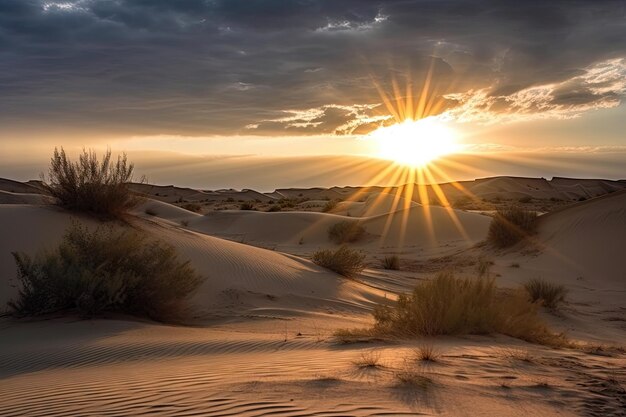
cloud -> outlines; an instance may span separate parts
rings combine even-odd
[[[554,118],[559,119],[576,118],[586,111],[614,107],[620,104],[622,98],[626,93],[626,59],[621,58],[609,60],[594,64],[584,69],[581,74],[559,82],[529,87],[507,94],[500,94],[492,89],[471,90],[463,93],[448,94],[444,97],[458,104],[454,108],[445,112],[451,117],[459,122],[478,121],[487,123]]]
[[[372,128],[389,113],[383,108],[354,110],[355,104],[369,106],[381,102],[373,78],[387,91],[394,91],[390,79],[410,78],[417,84],[424,82],[434,56],[438,60],[434,78],[439,96],[473,91],[472,96],[454,96],[463,108],[472,99],[478,106],[490,102],[491,112],[500,114],[514,103],[517,114],[538,114],[542,105],[554,114],[613,105],[619,100],[612,66],[588,71],[596,63],[605,63],[626,56],[623,2],[604,0],[590,2],[494,0],[465,1],[401,0],[176,0],[2,0],[0,10],[0,136],[9,131],[60,129],[67,126],[101,134],[132,134],[232,135],[246,133],[253,124],[264,134],[358,133]],[[284,109],[323,109],[323,115],[289,124],[278,119],[299,114],[282,113]],[[554,86],[544,91],[535,86]]]
[[[314,134],[349,135],[357,133],[365,133],[379,127],[393,117],[379,112],[380,104],[362,104],[344,105],[330,104],[304,110],[284,110],[285,115],[277,118],[264,120],[247,126],[248,129],[253,130],[257,133],[262,133],[266,131],[274,132],[282,130],[293,133],[294,131],[302,133]]]

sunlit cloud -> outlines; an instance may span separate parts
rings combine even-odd
[[[507,95],[494,94],[494,88],[488,88],[444,95],[446,99],[454,101],[458,104],[447,113],[459,122],[471,122],[496,123],[542,119],[566,119],[575,118],[588,111],[615,107],[619,105],[623,96],[626,92],[626,59],[620,58],[597,63],[583,70],[583,73],[560,82],[529,87]]]
[[[350,135],[374,130],[387,120],[391,119],[392,115],[380,114],[376,109],[382,104],[377,103],[373,104],[364,104],[344,105],[330,104],[303,110],[283,110],[284,116],[272,119],[267,119],[245,126],[249,130],[260,130],[280,128],[291,130],[309,131],[313,133],[325,133],[335,135]]]
[[[330,21],[324,26],[316,29],[316,32],[358,32],[372,29],[386,21],[389,17],[379,12],[374,18],[373,20],[364,22],[357,22],[349,20],[336,20]]]

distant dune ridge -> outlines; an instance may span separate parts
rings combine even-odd
[[[146,198],[115,226],[139,228],[169,244],[206,280],[186,302],[184,326],[165,325],[120,315],[89,319],[58,314],[39,320],[0,317],[0,415],[225,415],[356,415],[467,414],[468,410],[484,415],[623,415],[626,360],[619,347],[626,346],[624,295],[626,291],[626,181],[497,177],[441,186],[449,199],[461,198],[469,192],[479,199],[500,199],[516,204],[528,197],[545,201],[564,200],[563,204],[538,217],[537,232],[524,242],[505,249],[496,249],[484,243],[492,217],[482,212],[429,204],[436,195],[432,187],[420,188],[349,187],[325,189],[280,189],[268,194],[249,190],[201,191],[176,186],[132,185]],[[564,332],[581,347],[554,349],[498,335],[382,341],[365,337],[366,343],[345,344],[339,329],[371,328],[373,308],[391,303],[437,272],[450,269],[461,277],[475,278],[478,268],[507,292],[537,277],[566,288],[568,296],[557,312],[539,306],[542,318],[557,332]],[[0,312],[5,312],[7,301],[17,296],[16,266],[11,251],[31,253],[57,245],[72,220],[93,229],[99,220],[55,206],[34,182],[0,181]],[[310,261],[316,251],[341,248],[329,238],[329,227],[341,222],[351,222],[365,229],[362,237],[347,246],[365,256],[366,269],[347,279]],[[290,211],[269,212],[237,209],[241,203],[260,201],[277,205],[287,200]],[[200,213],[185,209],[186,203],[229,200],[230,208]],[[433,347],[445,354],[427,365],[416,359],[416,352]],[[398,259],[398,270],[385,270],[382,261],[390,255]],[[331,200],[342,200],[326,213],[319,208]],[[567,396],[567,404],[555,400],[556,395]]]
[[[491,199],[495,198],[516,199],[527,197],[542,199],[568,199],[591,198],[626,188],[626,180],[579,179],[555,177],[551,180],[540,178],[530,178],[501,176],[467,181],[444,183],[438,185],[448,199],[452,201],[470,194],[478,198]],[[233,199],[247,201],[259,199],[264,201],[268,199],[277,200],[284,198],[290,199],[305,198],[316,200],[349,199],[356,196],[364,197],[372,193],[383,193],[395,194],[399,187],[381,187],[377,186],[357,187],[307,188],[309,189],[289,188],[277,189],[270,193],[263,193],[252,190],[227,190],[207,191],[171,186],[160,186],[144,184],[133,184],[133,189],[163,201],[172,202],[179,198],[191,201],[208,201]],[[425,185],[424,190],[429,201],[438,197],[432,185]],[[422,203],[419,190],[417,186],[410,192],[414,201]]]

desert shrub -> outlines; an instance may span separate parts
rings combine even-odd
[[[254,204],[253,204],[249,202],[245,202],[241,204],[240,205],[240,210],[254,210],[255,208]]]
[[[509,247],[530,235],[536,230],[536,220],[537,216],[535,212],[522,209],[518,207],[514,207],[509,209],[498,210],[491,222],[488,232],[487,240],[495,246],[501,248]]]
[[[518,202],[523,203],[530,203],[532,201],[532,197],[528,196],[525,196],[518,199]]]
[[[236,200],[232,197],[229,197],[224,201],[230,203],[234,203],[235,201]]]
[[[267,211],[270,212],[277,212],[281,211],[281,207],[279,205],[273,204],[275,205],[270,206]]]
[[[20,286],[17,300],[8,304],[17,315],[36,315],[61,311],[75,311],[83,315],[90,316],[105,312],[116,312],[144,316],[159,320],[167,320],[177,313],[185,298],[199,286],[203,280],[187,262],[180,261],[174,248],[158,241],[149,239],[145,234],[130,230],[116,231],[111,227],[101,227],[92,232],[75,223],[66,233],[58,247],[49,251],[41,252],[32,258],[24,253],[13,253],[17,266]]]
[[[341,200],[330,200],[326,202],[322,209],[322,212],[330,212],[334,210],[337,206],[340,201]]]
[[[192,212],[196,212],[196,213],[201,211],[201,205],[196,203],[188,203],[181,206],[184,209]]]
[[[53,196],[60,205],[68,209],[92,213],[105,218],[111,218],[120,217],[139,202],[138,197],[132,193],[128,186],[133,177],[134,164],[128,163],[126,155],[118,156],[117,161],[112,161],[110,150],[105,153],[101,161],[99,161],[95,152],[83,150],[77,162],[72,162],[67,156],[63,148],[59,150],[55,148],[51,163],[48,182],[44,182],[44,186],[48,193]]]
[[[389,270],[399,270],[400,268],[400,259],[397,255],[393,255],[391,256],[387,256],[383,258],[382,263],[383,268]]]
[[[582,196],[578,198],[578,201],[586,201],[587,199],[587,197],[583,196]]]
[[[399,296],[396,306],[380,305],[373,311],[376,322],[375,329],[378,333],[387,333],[401,336],[479,334],[500,333],[528,341],[556,345],[564,342],[562,336],[552,334],[538,316],[537,306],[531,302],[525,294],[519,292],[507,293],[498,291],[492,278],[456,278],[449,272],[442,272],[432,280],[419,283],[411,293]]]
[[[351,277],[361,272],[364,268],[364,263],[365,255],[362,254],[345,246],[343,246],[335,251],[329,250],[321,250],[314,253],[312,258],[315,263],[347,277]]]
[[[568,291],[564,286],[551,283],[539,278],[534,278],[525,283],[524,287],[532,302],[541,302],[546,308],[555,309],[559,303],[564,301]]]
[[[279,204],[281,208],[294,208],[296,203],[295,200],[282,198],[283,199],[278,200],[278,204]]]
[[[357,241],[363,238],[365,234],[365,229],[355,221],[341,221],[330,226],[328,230],[328,236],[331,241],[337,244],[352,243]]]

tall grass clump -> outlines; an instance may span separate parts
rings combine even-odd
[[[331,241],[337,244],[353,243],[362,239],[365,235],[365,229],[355,221],[341,221],[330,226],[328,230],[328,236]]]
[[[511,246],[527,237],[535,232],[536,228],[536,220],[537,216],[534,211],[525,210],[518,207],[513,208],[498,210],[491,222],[488,232],[487,241],[499,248],[503,248]]]
[[[399,270],[400,268],[400,258],[396,255],[390,255],[392,256],[387,256],[383,258],[382,263],[383,268],[387,270]]]
[[[538,316],[537,305],[529,301],[525,294],[519,292],[507,293],[497,290],[493,278],[458,278],[449,272],[439,273],[433,280],[420,282],[411,293],[400,296],[395,306],[379,306],[374,312],[376,331],[401,336],[423,336],[500,333],[531,342],[557,345],[562,342],[562,336],[552,334]]]
[[[116,161],[112,160],[111,151],[107,151],[100,161],[95,152],[83,150],[77,162],[72,162],[66,154],[63,148],[59,149],[55,148],[50,167],[48,182],[44,181],[44,187],[57,201],[59,205],[72,210],[87,212],[106,218],[115,218],[120,217],[139,202],[138,197],[128,188],[128,183],[132,181],[134,167],[133,163],[128,163],[126,155],[118,156]]]
[[[546,307],[550,309],[556,309],[559,303],[564,302],[568,291],[564,286],[551,283],[539,278],[533,278],[524,284],[524,287],[532,302],[539,302]]]
[[[106,312],[123,313],[163,320],[173,319],[179,314],[183,301],[204,281],[188,263],[179,259],[173,247],[158,241],[149,239],[144,233],[127,230],[117,231],[111,227],[100,227],[92,231],[74,223],[66,233],[58,247],[52,250],[40,252],[34,258],[22,253],[13,253],[17,266],[19,285],[18,298],[9,305],[17,316],[37,315],[63,311],[74,311],[85,316],[91,316]]]
[[[362,254],[345,246],[343,246],[335,251],[329,250],[321,250],[314,253],[312,259],[317,264],[347,277],[351,277],[361,272],[365,267],[364,263],[365,255]]]

